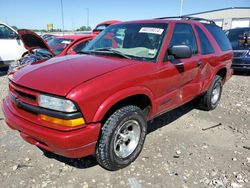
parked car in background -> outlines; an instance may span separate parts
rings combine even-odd
[[[76,54],[82,50],[88,43],[91,40],[96,36],[92,34],[82,34],[80,35],[69,35],[59,36],[55,37],[48,41],[48,44],[49,46],[56,56],[62,56],[71,54]]]
[[[94,155],[100,165],[109,170],[116,170],[126,167],[138,157],[142,149],[147,133],[147,121],[197,98],[201,109],[206,110],[214,110],[219,103],[224,83],[232,76],[231,66],[233,54],[230,42],[221,29],[212,22],[201,23],[190,18],[172,19],[159,19],[125,22],[109,26],[85,47],[81,55],[57,57],[39,64],[35,63],[9,75],[9,94],[3,101],[3,111],[7,125],[11,128],[19,131],[21,137],[28,142],[48,151],[72,158],[78,158],[90,155]],[[195,19],[203,22],[205,19]]]
[[[46,34],[41,37],[35,33],[31,31],[27,30],[19,30],[18,37],[21,41],[25,40],[28,43],[33,42],[29,38],[33,38],[32,40],[39,44],[43,44],[42,47],[38,45],[33,47],[31,43],[32,49],[26,45],[24,46],[28,47],[29,53],[25,52],[25,57],[23,53],[22,58],[12,61],[9,67],[9,73],[17,70],[21,68],[26,65],[30,64],[34,62],[41,62],[53,57],[58,56],[71,55],[76,54],[83,49],[90,40],[91,40],[103,30],[110,25],[121,22],[116,20],[111,20],[107,21],[101,23],[97,25],[92,34],[81,34],[69,35],[59,36],[52,34]],[[24,39],[22,32],[23,31],[27,38],[28,34],[30,36],[26,39]]]
[[[226,35],[227,35],[231,43],[234,53],[232,67],[234,70],[245,71],[250,71],[250,27],[245,27],[247,28],[239,28],[233,29],[226,31]]]
[[[72,55],[76,54],[82,50],[90,40],[91,40],[97,35],[90,34],[74,35],[56,36],[48,41],[49,42],[44,41],[42,38],[32,31],[23,29],[24,30],[18,30],[18,33],[21,39],[29,51],[25,56],[18,60],[11,63],[9,67],[9,73],[16,71],[21,68],[29,64],[36,62],[41,62],[49,59],[53,57],[58,56]]]
[[[22,41],[18,35],[17,31],[15,29],[8,25],[0,22],[0,71],[4,71],[8,70],[8,67],[11,62],[16,60],[23,56],[27,51]]]
[[[50,34],[45,34],[41,36],[46,42],[47,42],[52,39],[56,37],[56,35]]]
[[[97,25],[93,30],[93,34],[96,34],[97,35],[105,29],[110,25],[118,23],[122,22],[121,21],[115,20],[110,20],[108,21],[102,22]]]

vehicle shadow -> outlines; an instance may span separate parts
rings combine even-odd
[[[192,110],[197,108],[197,103],[195,98],[194,100],[193,100],[178,108],[174,109],[173,110],[163,114],[158,117],[157,117],[148,123],[148,133],[146,134],[149,134],[165,126],[167,126],[171,123],[178,119]]]
[[[84,169],[92,167],[97,165],[98,164],[93,156],[91,156],[80,158],[72,159],[74,158],[69,158],[55,154],[51,152],[46,151],[40,148],[43,152],[45,157],[46,156],[48,158],[52,158],[56,160],[64,163],[72,167],[74,167],[80,169]]]
[[[148,131],[147,135],[157,130],[158,129],[168,125],[184,115],[197,107],[195,101],[192,101],[178,108],[164,114],[160,116],[149,122],[148,123]],[[43,152],[46,157],[55,159],[56,160],[64,163],[75,168],[82,169],[90,168],[94,166],[99,165],[98,164],[93,156],[91,156],[75,159],[65,157],[46,151],[40,148]]]

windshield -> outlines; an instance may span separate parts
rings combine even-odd
[[[247,47],[249,48],[250,46],[250,28],[245,28],[247,29],[236,29],[227,31],[227,33],[226,33],[230,41],[233,48],[234,49],[242,48]]]
[[[166,32],[167,27],[167,23],[133,23],[131,24],[122,24],[109,26],[109,27],[93,40],[84,48],[83,53],[107,54],[123,56],[128,58],[146,61],[155,61],[159,52],[162,42]]]
[[[54,38],[50,40],[49,39],[48,44],[55,54],[57,55],[61,53],[73,40],[71,39],[58,38]]]

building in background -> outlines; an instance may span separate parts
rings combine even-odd
[[[214,20],[217,25],[221,27],[222,27],[223,30],[226,30],[234,28],[243,27],[250,27],[250,7],[229,7],[231,8],[227,8],[221,9],[208,11],[191,14],[185,15],[186,16],[198,17],[208,19]]]

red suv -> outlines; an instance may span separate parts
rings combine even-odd
[[[150,20],[124,22],[110,26],[86,46],[81,55],[53,58],[43,63],[27,66],[13,74],[9,75],[9,95],[3,100],[3,109],[6,123],[12,128],[19,131],[24,140],[41,148],[67,157],[76,158],[94,154],[99,164],[109,170],[115,170],[125,167],[135,160],[141,151],[147,132],[147,122],[159,115],[184,104],[199,96],[199,106],[205,110],[212,110],[217,106],[220,99],[223,85],[232,75],[231,63],[233,54],[230,43],[221,29],[211,22],[204,23],[192,18],[184,17],[179,19],[169,19],[165,18]]]

